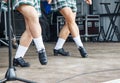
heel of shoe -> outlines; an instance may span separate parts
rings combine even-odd
[[[13,66],[18,66],[19,65],[16,59],[14,57],[13,62]]]
[[[82,57],[83,58],[87,58],[88,56],[86,49],[83,47],[79,47],[78,49]]]
[[[59,54],[58,53],[54,53],[54,56],[58,56]]]
[[[53,51],[54,55],[54,56],[58,56],[59,55],[58,51],[54,49]]]
[[[13,66],[17,66],[20,65],[14,62],[13,65]]]

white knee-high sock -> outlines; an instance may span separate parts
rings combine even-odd
[[[83,47],[83,44],[81,40],[80,36],[76,36],[78,37],[74,37],[73,39],[75,42],[78,48],[79,48],[79,46]]]
[[[33,41],[34,41],[37,51],[40,51],[41,49],[45,49],[45,46],[44,46],[42,37],[41,36],[37,38],[34,38]]]
[[[58,40],[54,49],[57,49],[55,50],[60,49],[63,47],[63,46],[65,42],[65,40],[61,38],[58,38]]]
[[[17,51],[15,55],[15,59],[16,58],[22,57],[23,58],[28,49],[28,47],[23,46],[19,45]]]

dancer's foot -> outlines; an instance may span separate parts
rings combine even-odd
[[[54,56],[58,56],[59,54],[65,56],[70,56],[69,52],[67,52],[62,48],[57,50],[55,49],[53,50],[54,54]]]
[[[21,56],[20,58],[16,58],[16,60],[14,57],[13,62],[13,66],[18,66],[25,67],[29,67],[31,65],[27,62],[25,62],[25,61]]]
[[[46,65],[48,61],[47,58],[46,52],[45,49],[43,49],[39,51],[38,52],[39,57],[38,55],[39,59],[39,60],[42,65]]]
[[[88,55],[86,49],[83,47],[79,47],[78,49],[82,57],[84,58],[88,57]]]

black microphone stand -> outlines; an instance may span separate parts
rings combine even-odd
[[[35,82],[34,82],[24,79],[16,77],[15,68],[13,67],[12,58],[12,44],[11,37],[12,39],[11,34],[11,29],[10,31],[11,23],[11,7],[12,9],[11,4],[11,0],[8,0],[7,4],[8,12],[8,18],[7,23],[8,27],[7,25],[8,31],[8,33],[9,37],[8,35],[9,43],[9,66],[4,79],[0,80],[0,83],[6,83],[8,81],[17,81],[15,80],[21,81],[27,83],[37,83]]]

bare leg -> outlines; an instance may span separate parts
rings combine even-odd
[[[75,21],[75,16],[71,9],[72,8],[66,7],[62,9],[61,8],[60,12],[64,17],[67,24],[70,32],[73,38],[73,39],[75,42],[80,52],[82,57],[87,57],[88,56],[86,51],[85,48],[84,48],[80,38],[79,30],[77,25]],[[64,36],[63,34],[62,36]],[[65,36],[64,38],[66,38]]]
[[[39,18],[37,12],[34,7],[26,5],[22,5],[24,6],[20,6],[18,9],[20,13],[22,13],[27,22],[29,29],[33,38],[37,38],[37,37],[41,36],[41,27],[39,23]],[[26,12],[26,10],[27,10],[27,11]],[[32,12],[31,13],[31,11],[32,11]],[[27,30],[27,29],[26,28],[26,30]]]
[[[70,31],[66,22],[65,24],[61,30],[59,34],[59,38],[61,38],[65,40],[67,39],[70,33]]]
[[[31,33],[29,29],[29,27],[27,23],[26,18],[25,20],[26,30],[25,30],[20,39],[20,43],[16,52],[15,58],[23,57],[21,58],[23,58],[25,54],[28,49],[29,46],[32,41],[33,38],[32,37]]]
[[[53,51],[54,52],[54,56],[58,56],[58,54],[60,54],[64,56],[69,56],[70,55],[68,51],[67,53],[63,48],[63,46],[70,32],[68,27],[67,22],[63,27],[60,32],[59,37],[57,41],[56,45]]]
[[[60,54],[64,56],[69,56],[70,55],[68,51],[67,53],[63,48],[63,46],[66,40],[70,33],[70,32],[67,22],[66,22],[62,29],[61,29],[58,40],[57,41],[56,45],[53,51],[54,51],[54,55],[56,56],[56,55]],[[74,17],[76,17],[76,13],[74,13]]]
[[[45,50],[45,49],[42,38],[41,33],[41,27],[39,23],[39,18],[37,12],[34,7],[27,5],[21,5],[18,9],[19,12],[22,13],[25,19],[26,26],[26,30],[23,34],[21,38],[19,48],[17,52],[16,51],[16,55],[17,57],[19,53],[20,54],[21,49],[23,51],[22,48],[26,49],[26,51],[22,52],[24,53],[23,55],[24,57],[24,55],[27,50],[33,38],[33,40],[36,46],[38,52],[39,58],[39,60],[42,65],[46,65],[47,63],[47,56]],[[18,60],[20,59],[15,59],[13,62],[18,65],[22,66],[23,67],[28,67],[24,64],[29,64],[27,63],[22,59]]]
[[[77,24],[75,22],[75,18],[74,14],[71,9],[72,8],[66,7],[62,9],[61,8],[60,13],[64,16],[66,23],[67,21],[68,27],[69,29],[73,38],[77,36],[79,36],[79,30]]]

